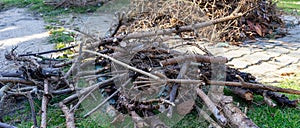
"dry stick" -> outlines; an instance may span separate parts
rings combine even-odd
[[[73,108],[70,109],[70,111],[74,111],[85,99],[97,89],[100,89],[96,87],[98,86],[95,86],[94,88],[87,93],[84,97],[80,98],[80,99]],[[125,84],[127,85],[130,81],[132,79],[130,79],[126,81]],[[113,93],[111,97],[116,94],[116,92],[121,91],[118,89],[115,93]]]
[[[228,62],[227,58],[223,57],[215,57],[211,56],[197,55],[184,55],[186,56],[182,56],[171,58],[166,60],[160,61],[160,65],[163,66],[171,65],[182,62],[187,60],[199,62],[212,63],[226,63]]]
[[[196,104],[196,109],[197,111],[199,116],[201,116],[212,125],[216,128],[221,128],[221,126],[220,126],[211,118],[209,114],[207,114],[204,110],[200,109]]]
[[[66,127],[69,128],[75,128],[75,123],[74,114],[73,110],[72,112],[69,112],[69,110],[67,106],[62,102],[59,102],[59,106],[62,110],[65,116],[66,120]]]
[[[226,116],[230,121],[231,125],[231,127],[238,128],[258,128],[258,127],[251,119],[247,117],[245,113],[244,113],[238,108],[233,104],[233,100],[231,96],[223,96],[223,98],[219,101],[221,106],[222,110]]]
[[[6,85],[0,88],[0,100],[2,97],[3,96],[5,95],[4,91],[5,92],[14,86],[16,84],[8,83]]]
[[[44,81],[44,94],[42,100],[42,105],[41,110],[42,108],[41,124],[41,128],[46,128],[47,126],[47,106],[49,101],[48,97],[49,93],[49,82],[46,78]]]
[[[267,97],[267,91],[263,91],[263,95],[264,101],[268,106],[272,107],[276,107],[277,105],[277,103],[276,105],[268,95]]]
[[[160,79],[159,77],[152,74],[136,68],[129,65],[125,63],[115,59],[107,55],[103,54],[88,50],[82,50],[85,52],[95,54],[110,60],[113,62],[118,64],[126,68],[142,74],[150,77],[151,78],[156,79],[154,80],[158,80]]]
[[[0,128],[17,128],[17,127],[4,123],[0,122]]]
[[[233,91],[233,93],[246,100],[247,101],[253,101],[253,92],[247,89],[246,89],[239,87],[230,87],[229,89]],[[244,80],[241,76],[237,75],[236,76],[243,85],[245,81]]]
[[[111,78],[95,84],[93,85],[80,90],[80,91],[75,94],[72,95],[66,98],[61,102],[64,104],[66,104],[78,98],[78,97],[82,97],[81,96],[86,94],[92,90],[94,88],[98,88],[102,85],[104,85],[112,81],[120,76],[121,75],[117,75]]]
[[[75,91],[79,91],[82,89],[77,88],[74,90],[72,90],[69,88],[66,89],[56,90],[51,91],[51,94],[54,95],[58,95],[71,93]]]
[[[132,78],[128,79],[125,83],[121,85],[122,86],[118,89],[112,94],[103,101],[97,106],[90,111],[86,114],[85,113],[84,118],[90,115],[96,111],[97,110],[109,100],[120,91],[121,91],[122,87],[124,87],[128,84],[130,84],[128,83],[132,80],[130,79]]]
[[[30,92],[28,92],[27,91],[26,96],[28,99],[30,105],[32,118],[34,123],[34,128],[37,128],[38,126],[37,122],[36,115],[34,107],[34,103]]]
[[[186,73],[190,64],[190,61],[186,61],[182,66],[179,73],[177,77],[177,79],[182,79]],[[176,96],[179,86],[178,82],[177,84],[176,82],[172,87],[171,91],[169,97],[170,95],[170,101],[173,102],[175,101]],[[168,112],[167,111],[167,115],[170,119],[172,116],[173,112],[173,108],[171,105]]]
[[[242,88],[238,87],[230,87],[229,89],[235,94],[247,101],[253,101],[253,92],[247,89]]]
[[[109,66],[106,66],[106,67],[99,69],[90,71],[86,71],[78,72],[77,76],[75,77],[79,77],[84,76],[97,74],[106,70],[109,69]]]
[[[79,45],[77,44],[67,47],[55,50],[53,50],[42,52],[35,53],[23,54],[17,55],[21,57],[24,56],[36,56],[46,54],[57,52],[59,52],[74,48],[75,47]]]
[[[79,55],[75,61],[72,65],[70,69],[68,71],[64,76],[63,78],[67,84],[68,84],[70,88],[74,90],[75,89],[74,85],[69,83],[67,80],[67,79],[71,74],[74,70],[77,71],[79,70],[79,64],[82,59],[82,54],[83,42],[81,42],[79,46],[80,46],[79,51]]]
[[[224,116],[216,106],[204,92],[200,89],[198,88],[200,87],[196,87],[196,91],[198,95],[204,102],[208,108],[213,114],[214,116],[218,121],[219,122],[223,125],[221,126],[225,126],[227,122],[227,120]]]
[[[8,77],[0,77],[0,82],[3,83],[18,83],[30,85],[31,85],[35,84],[31,81],[20,78]]]
[[[73,60],[69,60],[71,61],[61,62],[63,63],[54,64],[52,67],[56,68],[66,66],[71,64],[75,61]]]
[[[300,90],[296,90],[292,89],[282,88],[274,86],[269,85],[257,84],[245,82],[244,83],[236,82],[217,81],[207,80],[209,81],[197,80],[178,79],[165,79],[167,80],[162,80],[162,82],[172,82],[186,84],[199,84],[204,82],[208,85],[213,85],[226,86],[239,87],[248,88],[259,89],[268,90],[274,92],[281,92],[285,93],[294,94],[300,95]]]

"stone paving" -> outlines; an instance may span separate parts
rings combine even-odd
[[[260,41],[258,38],[256,42],[250,43],[241,47],[235,46],[230,46],[221,48],[216,48],[216,46],[207,46],[207,49],[211,51],[214,55],[219,56],[226,56],[229,60],[228,64],[230,66],[252,74],[261,82],[271,83],[278,82],[284,79],[289,78],[295,74],[300,73],[300,29],[299,20],[292,19],[289,16],[290,21],[295,23],[297,25],[289,29],[289,34],[285,37],[273,40],[265,39],[266,40],[261,39]],[[286,74],[291,74],[291,76],[287,76]]]

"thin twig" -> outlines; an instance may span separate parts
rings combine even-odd
[[[33,119],[34,124],[34,128],[38,128],[37,119],[36,120],[36,115],[34,107],[34,101],[33,100],[30,92],[28,92],[27,91],[26,96],[28,99],[30,105],[31,111],[32,121]]]
[[[71,49],[78,46],[78,44],[77,44],[63,48],[55,50],[51,50],[43,52],[33,53],[23,54],[17,55],[21,57],[26,56],[37,56],[45,54],[53,53],[58,52],[60,52]]]
[[[90,111],[86,114],[83,116],[86,117],[90,115],[96,111],[97,110],[109,100],[115,95],[122,89],[122,87],[126,86],[128,84],[130,84],[128,83],[132,80],[130,79],[128,79],[124,84],[123,83],[119,89],[118,89],[112,94],[103,101],[97,106]]]
[[[95,54],[110,60],[113,61],[113,62],[118,64],[126,68],[142,74],[150,77],[151,78],[155,79],[156,80],[160,79],[159,77],[152,74],[136,68],[129,65],[125,63],[115,59],[111,57],[104,54],[98,53],[93,51],[87,50],[82,50],[85,52]]]

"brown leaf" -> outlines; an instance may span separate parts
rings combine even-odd
[[[258,35],[259,33],[259,36],[263,36],[262,29],[260,25],[258,24],[257,24],[253,27],[255,27],[255,31],[256,31]]]
[[[186,115],[186,114],[190,113],[191,109],[192,110],[195,103],[196,102],[192,99],[185,101],[178,105],[177,106],[177,110],[178,114],[182,115]]]
[[[280,76],[288,76],[295,75],[295,73],[293,72],[285,72],[280,74],[282,75]]]
[[[250,29],[251,30],[255,30],[254,25],[251,21],[247,20],[247,23]]]

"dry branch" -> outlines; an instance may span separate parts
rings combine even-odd
[[[0,99],[4,96],[6,91],[7,91],[15,85],[13,84],[9,83],[0,88]]]
[[[120,86],[122,87],[117,90],[103,101],[98,105],[86,114],[83,116],[86,117],[90,115],[96,111],[97,110],[109,100],[118,93],[119,93],[119,92],[122,88],[123,87],[127,85],[128,84],[130,84],[128,83],[132,80],[130,79],[128,80],[123,84]]]
[[[133,67],[125,63],[115,59],[111,57],[104,54],[98,53],[93,51],[87,50],[82,50],[85,52],[90,53],[101,56],[102,57],[106,58],[112,61],[113,62],[118,64],[128,69],[132,70],[136,72],[138,72],[144,75],[149,76],[149,77],[154,79],[156,80],[160,79],[160,78],[152,74],[139,69]]]
[[[218,122],[222,124],[222,126],[225,126],[227,124],[227,120],[221,112],[216,106],[210,99],[202,90],[197,87],[195,88],[198,95],[203,100],[205,104],[208,108],[213,114],[214,116],[218,121]]]
[[[3,128],[17,128],[17,127],[4,123],[0,122],[0,127]]]
[[[33,100],[30,92],[28,92],[27,91],[26,96],[28,99],[29,105],[30,103],[31,113],[32,119],[34,124],[34,128],[37,128],[38,126],[36,117],[36,113],[34,107],[34,101]]]
[[[34,83],[32,81],[23,79],[21,78],[7,77],[0,77],[0,82],[5,83],[19,83],[29,85],[34,85]]]
[[[199,116],[202,117],[207,121],[214,127],[217,128],[221,128],[221,126],[219,126],[217,122],[216,122],[211,118],[209,114],[207,114],[204,110],[200,109],[197,105],[196,108],[197,111]]]
[[[233,101],[232,97],[228,96],[224,96],[222,100],[221,98],[220,104],[221,102],[222,109],[227,118],[229,119],[232,126],[232,127],[237,128],[258,128],[258,126],[254,123],[253,123],[251,119],[246,116],[243,112],[232,103]]]
[[[44,81],[44,94],[42,100],[42,105],[41,110],[42,108],[41,124],[41,128],[46,128],[47,126],[47,107],[49,100],[48,95],[49,97],[49,83],[47,79],[45,80]]]
[[[233,93],[246,100],[247,101],[252,101],[253,99],[253,92],[248,89],[244,89],[239,87],[232,87],[230,88],[229,88]]]
[[[160,60],[160,65],[163,66],[171,65],[182,62],[188,60],[197,62],[210,63],[227,63],[227,58],[223,57],[215,57],[200,55],[187,55],[183,56],[176,57],[169,59],[161,61]]]
[[[252,89],[257,89],[268,90],[274,92],[281,92],[285,93],[294,94],[300,95],[300,91],[298,90],[290,89],[286,88],[282,88],[274,86],[268,85],[259,84],[244,82],[245,83],[236,82],[218,81],[214,81],[210,80],[206,81],[200,80],[196,80],[178,79],[169,79],[161,81],[164,82],[172,82],[186,84],[197,84],[206,83],[206,85],[214,85],[223,86],[240,87]]]
[[[184,62],[177,77],[177,79],[182,79],[185,75],[188,70],[188,66],[189,67],[191,62],[186,60],[185,63]],[[179,85],[180,84],[176,83],[172,86],[170,94],[170,101],[173,102],[175,101],[176,95],[178,92]],[[167,114],[167,115],[169,118],[172,117],[173,109],[173,108],[174,107],[170,106],[169,110]]]
[[[119,75],[117,75],[113,77],[104,81],[97,83],[93,85],[80,90],[80,91],[66,98],[61,102],[64,104],[66,104],[82,96],[83,95],[87,94],[88,93],[95,88],[100,88],[101,86],[106,84],[114,80],[119,77],[121,76]]]
[[[65,116],[66,120],[66,127],[69,128],[75,128],[75,123],[74,112],[72,111],[70,112],[68,108],[63,102],[59,102],[59,106],[63,112]]]

